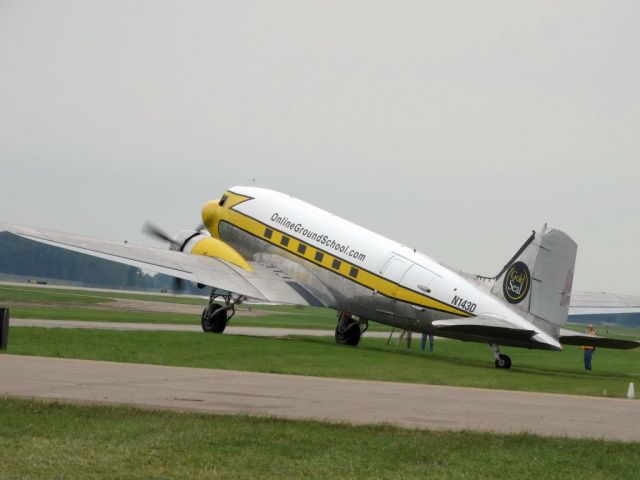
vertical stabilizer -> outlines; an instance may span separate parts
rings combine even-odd
[[[567,319],[577,250],[577,244],[562,231],[554,229],[546,233],[538,234],[534,233],[496,278],[496,282],[492,288],[492,293],[523,312],[532,321],[542,327],[548,325],[545,330],[557,336],[559,327],[565,324]]]

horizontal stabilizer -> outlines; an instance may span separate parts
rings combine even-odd
[[[528,329],[522,329],[501,318],[487,315],[480,315],[480,316],[451,320],[441,320],[435,321],[431,324],[438,329],[436,330],[443,333],[454,333],[479,336],[483,336],[495,338],[502,338],[518,340],[529,340],[538,332]]]
[[[589,346],[605,348],[622,349],[631,349],[640,347],[640,342],[632,340],[623,340],[583,334],[573,331],[565,329],[560,330],[559,342],[566,345]]]

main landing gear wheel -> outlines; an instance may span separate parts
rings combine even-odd
[[[491,349],[493,353],[495,358],[495,362],[494,364],[496,368],[503,369],[510,369],[512,364],[510,357],[506,355],[501,353],[498,345],[492,343],[488,343],[488,345]]]
[[[233,299],[230,293],[219,294],[216,289],[212,289],[207,306],[203,311],[201,319],[202,328],[204,332],[223,333],[229,321],[235,314],[235,305],[241,303],[247,298],[244,296],[239,296]],[[215,303],[216,298],[222,298],[225,302],[224,306],[219,303]]]
[[[335,337],[336,343],[342,345],[357,346],[361,338],[361,329],[359,324],[349,313],[339,313],[338,320],[335,332]]]
[[[205,308],[202,313],[201,322],[202,328],[204,332],[223,333],[227,325],[228,320],[227,315],[228,310],[224,309],[223,305],[217,303],[213,303]]]
[[[499,354],[499,358],[495,360],[495,366],[496,368],[505,369],[510,369],[511,367],[511,361],[510,357],[504,354]]]

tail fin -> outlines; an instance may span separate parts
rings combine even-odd
[[[541,234],[534,232],[511,260],[507,264],[498,275],[490,292],[524,312],[532,322],[544,328],[544,324],[550,324],[545,330],[557,336],[559,328],[566,323],[568,313],[577,249],[577,244],[564,232],[553,229],[547,233],[545,225]]]

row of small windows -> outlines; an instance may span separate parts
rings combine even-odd
[[[324,260],[324,255],[321,251],[316,251],[314,256],[314,260],[320,263]],[[297,252],[303,255],[306,253],[307,247],[304,243],[299,243],[297,248]],[[280,244],[285,247],[288,247],[290,240],[290,238],[285,235],[283,235],[280,241]],[[342,262],[337,259],[332,259],[332,268],[336,270],[340,269]],[[356,267],[351,267],[348,275],[354,278],[358,276],[359,271]],[[264,237],[268,239],[272,239],[273,235],[273,230],[269,228],[265,228]]]

